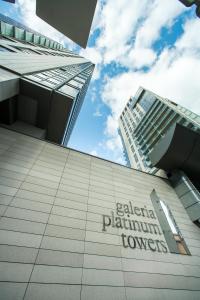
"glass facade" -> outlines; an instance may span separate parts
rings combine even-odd
[[[52,40],[45,36],[41,36],[41,34],[35,31],[4,15],[0,14],[0,32],[1,34],[15,39],[22,40],[33,43],[33,44],[37,44],[40,46],[42,46],[54,49],[59,49],[59,50],[63,49],[63,46],[57,42]]]
[[[155,210],[157,216],[164,235],[169,249],[171,253],[173,253],[185,255],[190,255],[190,252],[187,246],[179,228],[179,227],[176,222],[172,212],[169,206],[164,200],[160,199],[155,190],[153,190],[151,194],[151,200]]]
[[[138,168],[138,160],[142,170],[154,174],[160,171],[152,166],[149,155],[153,148],[175,123],[179,123],[187,127],[200,132],[200,117],[194,113],[183,107],[167,99],[161,97],[147,90],[140,88],[134,97],[129,100],[120,117],[119,122],[119,126],[122,133],[122,139],[124,139],[125,149],[129,158],[132,167]],[[134,154],[132,150],[134,146]]]
[[[58,43],[26,27],[15,21],[0,14],[0,50],[2,66],[4,67],[3,62],[7,62],[5,68],[12,72],[20,74],[20,81],[19,88],[14,95],[18,99],[2,99],[7,101],[3,108],[3,103],[0,108],[5,111],[2,115],[8,114],[6,121],[10,125],[11,114],[14,117],[11,123],[26,121],[27,125],[33,124],[44,132],[38,136],[44,136],[51,141],[61,144],[66,145],[69,139],[80,110],[93,72],[94,66],[92,63],[79,55],[68,50]],[[13,109],[17,113],[13,113],[10,108],[13,105]],[[10,61],[16,62],[13,67]],[[5,56],[9,52],[10,57]],[[9,102],[13,102],[10,107]],[[0,123],[2,121],[0,116]]]

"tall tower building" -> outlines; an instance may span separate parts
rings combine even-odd
[[[195,131],[200,132],[200,116],[199,116],[178,104],[157,95],[145,89],[140,87],[135,96],[130,98],[121,115],[119,121],[119,129],[131,166],[134,168],[154,174],[163,175],[164,173],[156,167],[154,167],[150,158],[150,154],[154,148],[173,126],[177,123]]]
[[[60,144],[67,144],[71,133],[80,110],[93,72],[94,66],[90,61],[66,49],[60,44],[18,23],[0,14],[0,122],[1,126],[23,133],[36,137],[44,139]]]

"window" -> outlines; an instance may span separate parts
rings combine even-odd
[[[159,198],[155,190],[153,190],[151,194],[151,199],[157,216],[164,235],[169,249],[171,253],[175,253],[185,255],[190,255],[190,253],[185,242],[183,237],[178,227],[171,211],[168,205],[163,200],[159,199]]]
[[[24,53],[31,54],[36,54],[40,55],[41,54],[29,48],[19,47],[12,47]]]
[[[71,80],[67,83],[69,84],[76,88],[80,88],[80,90],[83,86],[83,84],[78,82],[75,80]]]
[[[197,118],[196,117],[196,114],[193,113],[192,112],[190,117],[193,119]]]
[[[138,158],[136,154],[134,154],[134,158],[137,164],[138,161]]]
[[[136,118],[137,123],[141,122],[140,121],[137,115]]]
[[[7,40],[4,36],[0,35],[0,39],[5,40]]]
[[[59,90],[61,92],[70,96],[75,97],[73,98],[77,97],[77,96],[79,92],[80,91],[76,89],[67,85],[62,86]]]
[[[85,79],[81,78],[82,77],[77,76],[75,79],[80,82],[84,84],[85,83]]]
[[[177,235],[178,233],[178,229],[174,219],[173,220],[172,214],[168,207],[164,202],[165,201],[160,200],[160,203],[163,210],[167,219],[169,225],[171,229],[172,233]]]
[[[187,254],[187,251],[184,246],[184,241],[179,230],[171,211],[167,205],[164,201],[160,200],[160,203],[171,230],[175,240],[180,254]]]
[[[134,146],[132,144],[131,149],[134,155],[135,152],[134,147]]]

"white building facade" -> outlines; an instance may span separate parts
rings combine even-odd
[[[79,113],[93,72],[94,66],[90,61],[66,49],[60,44],[18,23],[11,19],[0,14],[0,123],[5,127],[40,138],[43,138],[59,144],[67,144]]]
[[[183,300],[189,299],[198,300],[200,296],[200,260],[199,251],[200,247],[199,228],[191,220],[168,180],[120,165],[2,128],[0,128],[0,291],[0,300],[44,299],[53,300],[69,299],[100,300],[164,299]],[[162,221],[162,215],[158,213],[156,204],[162,200],[163,204],[159,210],[163,213],[169,209],[174,219],[168,222],[169,214]]]
[[[171,127],[176,123],[180,124],[195,131],[200,132],[200,116],[199,116],[185,108],[167,99],[161,97],[143,88],[139,88],[135,96],[130,98],[123,111],[119,119],[119,129],[127,155],[131,167],[154,174],[165,175],[162,171],[152,166],[149,155],[156,145],[166,134]]]

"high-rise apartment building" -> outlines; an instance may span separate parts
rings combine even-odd
[[[139,88],[135,96],[130,98],[121,115],[119,121],[120,134],[123,140],[129,161],[132,167],[144,171],[154,174],[163,174],[163,172],[157,168],[153,166],[152,162],[150,158],[150,154],[159,141],[163,138],[172,126],[177,123],[195,131],[200,132],[200,116],[199,116],[178,104],[157,95],[143,88]]]
[[[66,49],[60,44],[0,14],[0,122],[2,126],[43,139],[66,145],[68,141],[83,102],[94,67],[92,63],[86,59]]]

